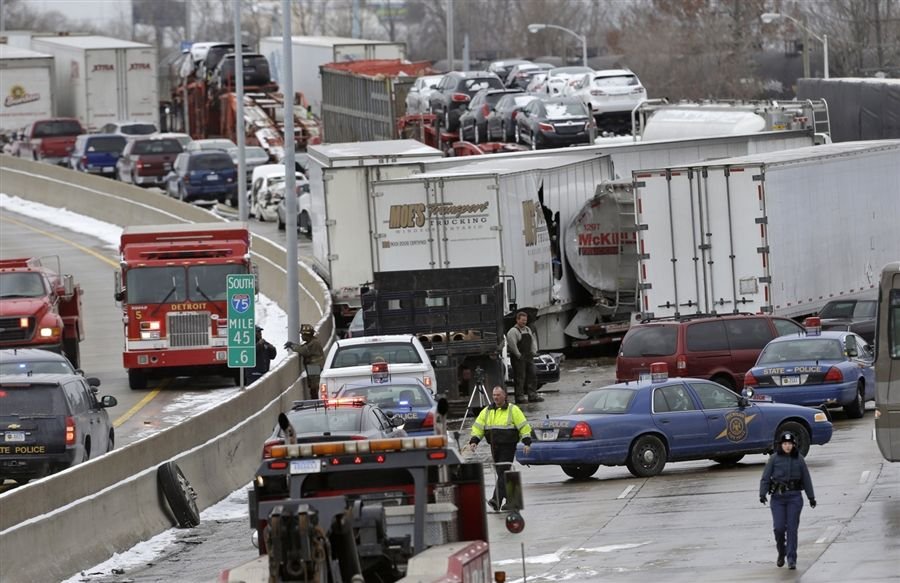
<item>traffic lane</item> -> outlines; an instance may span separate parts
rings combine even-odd
[[[91,235],[48,225],[42,221],[3,209],[0,233],[0,245],[4,257],[59,256],[62,271],[73,275],[83,291],[82,302],[85,336],[81,344],[81,367],[87,376],[95,376],[101,379],[100,394],[115,396],[119,404],[108,411],[116,429],[116,446],[121,447],[157,430],[173,425],[185,416],[177,414],[159,415],[166,407],[183,401],[227,398],[230,392],[237,390],[230,380],[220,377],[160,380],[147,391],[133,391],[128,387],[127,372],[122,366],[121,354],[123,345],[122,314],[113,298],[114,288],[113,272],[118,268],[115,248]],[[141,411],[152,401],[155,405],[149,412]]]
[[[251,217],[248,220],[248,224],[252,233],[262,236],[283,246],[286,248],[287,238],[286,231],[279,230],[276,222],[263,222]],[[313,263],[313,253],[312,240],[305,235],[298,232],[298,260],[311,266]],[[214,207],[213,211],[220,216],[231,221],[236,221],[238,218],[238,210],[222,203]]]
[[[528,581],[588,580],[643,581],[649,576],[673,581],[738,580],[794,579],[795,574],[776,569],[770,510],[758,503],[758,481],[768,457],[754,454],[733,467],[723,467],[708,460],[667,465],[661,476],[637,480],[624,468],[600,468],[593,479],[582,482],[570,480],[556,467],[523,468],[527,527],[521,535],[511,535],[502,530],[502,516],[491,516],[491,553],[496,566],[508,569],[509,581],[521,576],[521,543],[525,544]],[[840,423],[831,444],[813,447],[807,459],[819,504],[815,510],[805,506],[801,520],[798,572],[810,571],[804,581],[888,580],[898,572],[900,517],[895,498],[900,484],[900,467],[883,462],[871,437],[872,417]]]

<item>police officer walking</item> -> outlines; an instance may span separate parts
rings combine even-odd
[[[303,360],[303,365],[307,373],[307,383],[310,393],[310,398],[315,398],[319,396],[319,386],[320,374],[325,360],[323,347],[316,334],[314,327],[309,324],[303,324],[300,330],[301,338],[304,344],[299,344],[289,341],[285,343],[284,347],[300,355]]]
[[[537,339],[532,329],[527,325],[528,317],[527,313],[519,311],[516,315],[516,324],[507,332],[506,339],[515,381],[515,395],[516,403],[539,402],[545,400],[537,394],[536,375],[533,359],[538,350]]]
[[[482,410],[473,425],[471,438],[468,446],[470,450],[474,451],[481,439],[486,438],[491,447],[491,452],[497,476],[495,489],[488,503],[494,511],[510,509],[503,503],[506,499],[506,488],[505,473],[511,469],[515,456],[517,443],[521,439],[527,454],[531,444],[531,428],[524,414],[518,406],[507,402],[507,395],[504,387],[495,386],[492,393],[493,403]]]
[[[767,503],[767,494],[771,495],[771,509],[776,546],[778,554],[776,565],[781,568],[787,560],[789,570],[796,569],[799,521],[803,505],[801,490],[806,492],[810,507],[816,508],[816,501],[812,481],[803,456],[798,452],[795,434],[786,431],[781,437],[779,445],[765,467],[760,483],[759,495],[761,504]]]

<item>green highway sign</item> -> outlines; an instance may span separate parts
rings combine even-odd
[[[256,366],[255,334],[255,276],[251,274],[232,274],[227,276],[226,287],[227,294],[228,342],[228,368],[252,368]]]

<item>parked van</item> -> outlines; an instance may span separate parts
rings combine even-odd
[[[733,390],[740,390],[743,386],[744,375],[755,363],[761,351],[772,338],[792,334],[805,334],[805,328],[791,319],[758,314],[736,314],[732,315],[707,315],[643,321],[632,325],[623,340],[616,361],[616,382],[634,381],[649,373],[651,363],[665,362],[672,376],[709,379]]]

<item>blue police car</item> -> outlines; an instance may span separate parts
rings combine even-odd
[[[762,453],[773,450],[775,441],[783,432],[790,431],[797,436],[800,451],[806,456],[811,444],[826,444],[832,437],[832,425],[823,411],[805,407],[752,400],[709,380],[689,378],[668,378],[664,363],[651,364],[652,379],[615,384],[590,392],[577,403],[568,415],[542,420],[533,424],[534,439],[528,453],[520,446],[516,458],[520,463],[530,465],[559,465],[565,474],[576,479],[587,479],[601,466],[626,466],[634,476],[643,477],[659,474],[667,462],[706,459],[725,464],[737,463],[745,454]]]
[[[386,379],[377,379],[345,384],[335,396],[339,399],[348,399],[360,398],[372,405],[380,407],[391,420],[402,419],[404,431],[410,436],[434,434],[434,423],[436,411],[436,402],[432,394],[418,378],[389,375]]]
[[[862,418],[865,411],[865,402],[875,399],[874,356],[869,346],[861,336],[847,331],[821,331],[814,325],[805,336],[792,335],[776,338],[769,342],[760,354],[755,365],[745,374],[744,387],[752,387],[755,393],[770,396],[775,402],[809,406],[842,407],[849,418]]]

